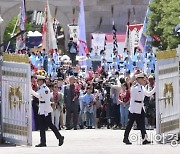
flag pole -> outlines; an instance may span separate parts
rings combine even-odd
[[[17,26],[19,21],[19,14],[18,17],[16,21],[16,23],[11,34],[10,33],[12,39],[12,37],[13,37]],[[5,51],[6,53],[10,45],[11,41],[9,41]]]

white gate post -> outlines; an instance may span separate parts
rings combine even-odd
[[[160,117],[161,119],[160,114],[158,108],[159,110],[159,95],[158,90],[159,92],[159,87],[160,86],[156,86],[156,134],[160,134]],[[158,79],[159,75],[158,64],[159,66],[158,61],[156,61],[155,68],[155,73],[156,79],[155,77],[156,82],[155,80],[156,84],[157,85],[159,85],[158,81],[160,81]]]
[[[1,106],[2,110],[2,118],[1,116],[2,124],[2,136],[3,140],[20,145],[32,145],[32,109],[30,93],[31,83],[30,85],[31,79],[31,75],[29,61],[28,56],[23,55],[9,54],[4,54],[3,57],[4,62],[3,62],[1,66],[2,78],[2,101]]]
[[[0,143],[2,143],[2,56],[0,52]]]
[[[166,143],[167,140],[168,142],[168,136],[172,135],[172,133],[175,137],[176,134],[180,132],[180,106],[179,102],[180,97],[179,92],[180,91],[179,82],[180,78],[179,77],[179,60],[176,55],[176,51],[174,50],[169,50],[171,51],[158,52],[156,56],[157,57],[156,68],[156,97],[156,133],[162,137],[162,143]]]

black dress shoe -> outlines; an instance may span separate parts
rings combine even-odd
[[[124,137],[123,142],[124,143],[128,145],[129,145],[133,144],[128,140],[130,139],[125,139]]]
[[[84,129],[84,126],[80,125],[80,129]]]
[[[149,144],[151,144],[151,142],[147,140],[145,140],[141,143],[144,145]]]
[[[44,144],[40,143],[40,144],[34,146],[37,147],[46,147],[46,144]]]
[[[63,145],[64,141],[64,136],[61,136],[59,140],[59,146]]]
[[[66,128],[66,130],[72,130],[70,128]]]

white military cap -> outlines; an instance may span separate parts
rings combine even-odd
[[[138,73],[140,74],[136,74],[135,77],[138,78],[144,78],[145,76],[145,74],[143,73]]]
[[[46,77],[41,75],[36,75],[37,79],[38,80],[42,80],[46,79]]]
[[[149,75],[148,78],[149,79],[154,79],[154,76],[153,75]]]

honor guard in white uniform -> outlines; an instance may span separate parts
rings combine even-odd
[[[131,96],[130,100],[129,115],[129,120],[125,131],[124,136],[123,142],[126,144],[132,144],[129,140],[129,134],[132,128],[134,121],[136,121],[136,122],[139,127],[141,131],[142,139],[142,144],[150,144],[151,142],[147,140],[147,135],[145,127],[145,120],[144,103],[144,97],[147,96],[149,97],[150,96],[155,93],[155,88],[151,91],[147,91],[143,85],[144,85],[144,77],[145,77],[144,73],[140,73],[135,76],[136,78],[137,83],[131,88],[130,96]]]
[[[37,82],[39,86],[39,90],[36,92],[32,90],[31,91],[32,95],[38,98],[39,100],[39,115],[40,133],[40,144],[36,145],[36,147],[45,147],[46,145],[46,137],[45,130],[47,127],[48,126],[54,133],[56,137],[59,141],[59,146],[61,146],[63,144],[64,140],[64,136],[61,136],[61,135],[57,129],[52,123],[51,115],[52,109],[50,101],[51,96],[50,91],[50,89],[46,86],[45,81],[45,76],[37,75]]]

